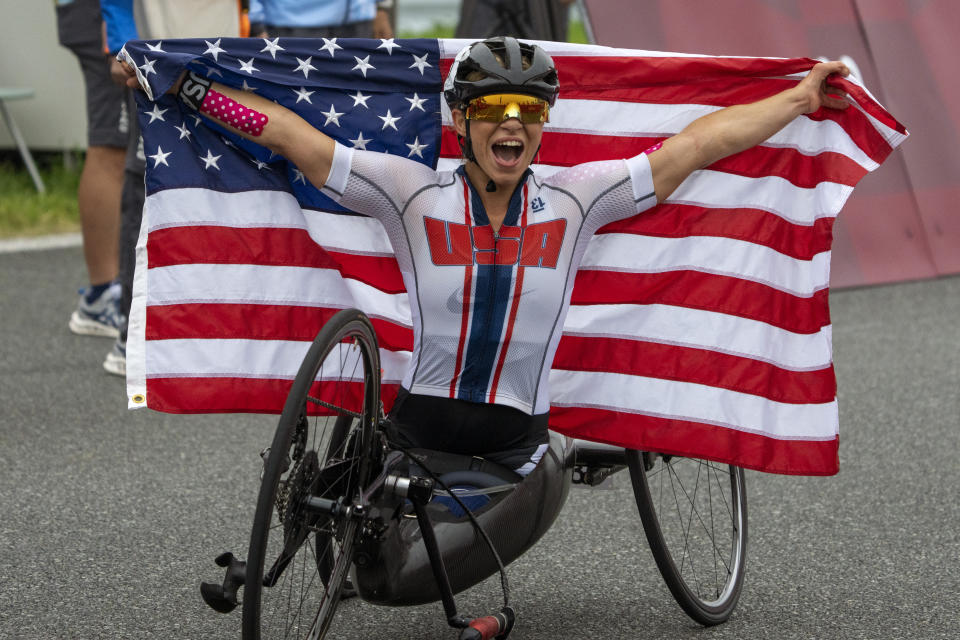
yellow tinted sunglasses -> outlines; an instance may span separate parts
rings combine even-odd
[[[493,94],[477,98],[469,102],[466,111],[466,119],[493,122],[501,122],[510,118],[517,118],[524,124],[546,123],[549,119],[549,103],[544,100],[530,96],[518,94]]]

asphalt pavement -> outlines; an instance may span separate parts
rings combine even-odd
[[[960,637],[960,499],[960,277],[836,292],[831,295],[841,420],[841,473],[833,478],[807,478],[748,473],[749,543],[745,586],[738,609],[728,623],[705,630],[684,616],[664,586],[643,538],[626,475],[609,491],[575,488],[556,524],[540,543],[508,569],[519,618],[513,637],[519,640],[600,638],[915,639]],[[110,340],[72,336],[66,326],[84,270],[79,247],[0,254],[0,307],[3,319],[0,346],[0,638],[172,638],[239,639],[239,612],[224,616],[207,609],[199,597],[199,581],[221,579],[212,558],[226,549],[244,555],[257,487],[260,449],[270,440],[275,424],[271,416],[182,416],[126,410],[123,382],[100,369]],[[354,600],[341,605],[335,638],[373,640],[456,638],[444,624],[440,604],[406,609],[380,608]],[[489,611],[498,607],[499,584],[490,580],[460,597],[463,610]]]

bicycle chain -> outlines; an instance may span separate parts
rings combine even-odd
[[[305,415],[301,415],[295,428],[293,436],[294,445],[291,457],[292,461],[292,466],[288,471],[286,480],[280,480],[275,501],[278,516],[281,522],[284,520],[287,510],[289,499],[291,481],[298,477],[299,472],[306,448],[306,434],[308,423]]]

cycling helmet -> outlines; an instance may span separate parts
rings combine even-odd
[[[511,37],[496,37],[474,43],[463,49],[457,56],[448,74],[444,87],[444,95],[449,107],[463,109],[471,99],[493,93],[516,93],[535,96],[547,101],[552,108],[555,102],[559,86],[556,67],[551,57],[538,45],[522,43]]]
[[[444,96],[450,109],[465,109],[468,102],[478,97],[495,93],[514,93],[533,96],[545,100],[552,108],[558,95],[559,85],[556,67],[551,57],[538,45],[523,43],[512,37],[495,37],[473,43],[460,51],[451,66],[444,84]],[[466,136],[458,138],[465,160],[475,161],[470,134],[470,124],[469,119],[466,123]]]

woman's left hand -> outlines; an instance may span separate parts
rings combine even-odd
[[[849,75],[850,70],[842,61],[833,61],[816,64],[805,78],[798,83],[795,90],[801,93],[808,104],[802,113],[811,113],[816,111],[822,106],[835,109],[845,109],[850,106],[846,98],[846,92],[837,88],[828,86],[827,81],[829,77],[835,74],[845,77]]]

